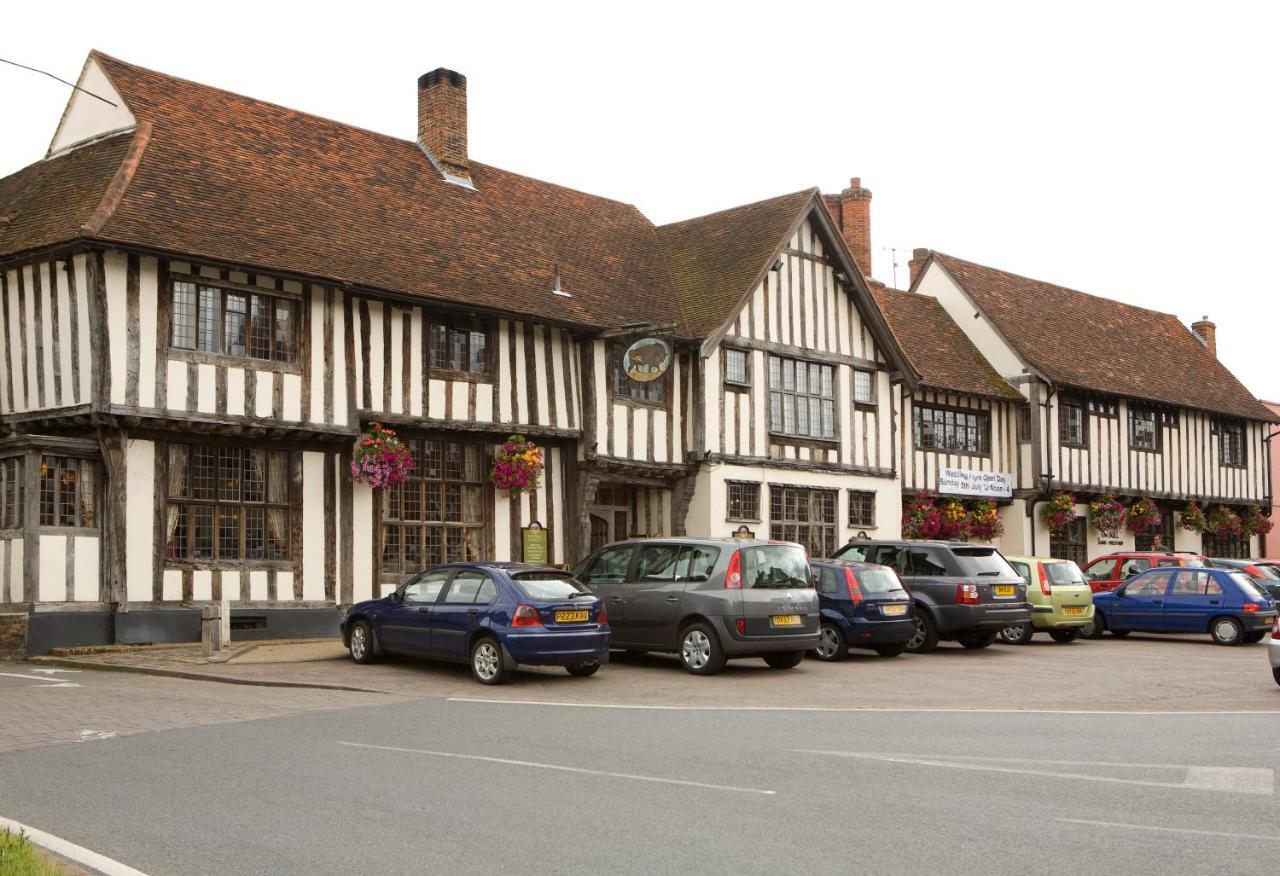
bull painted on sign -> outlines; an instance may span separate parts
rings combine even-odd
[[[624,367],[629,377],[640,382],[649,382],[663,375],[669,366],[671,356],[670,349],[664,340],[650,338],[638,341],[626,350]]]

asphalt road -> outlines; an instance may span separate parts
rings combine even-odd
[[[151,873],[765,873],[823,871],[862,873],[1274,873],[1280,854],[1280,810],[1273,771],[1280,767],[1280,714],[1133,715],[1016,712],[744,710],[600,708],[424,698],[110,738],[0,754],[0,812]],[[502,694],[476,687],[477,697]]]

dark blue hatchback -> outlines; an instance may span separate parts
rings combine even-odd
[[[911,598],[894,571],[886,566],[866,562],[810,561],[817,579],[820,610],[820,641],[812,655],[824,661],[842,660],[850,647],[872,649],[882,656],[898,656],[915,633]]]
[[[1084,628],[1088,637],[1099,638],[1105,630],[1120,638],[1134,631],[1164,633],[1208,633],[1216,644],[1231,645],[1260,642],[1271,629],[1277,616],[1275,603],[1242,572],[1207,568],[1165,567],[1150,570],[1130,579],[1115,590],[1093,594],[1095,615],[1092,627]]]
[[[367,663],[386,652],[468,663],[476,680],[484,684],[502,684],[519,664],[565,666],[570,675],[582,677],[594,674],[607,658],[609,634],[606,611],[601,601],[565,572],[547,567],[510,563],[436,565],[409,579],[388,596],[352,605],[340,624],[343,639],[356,663]]]

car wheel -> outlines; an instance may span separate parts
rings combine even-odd
[[[1277,684],[1280,685],[1280,667],[1273,667],[1273,677]]]
[[[1243,641],[1247,644],[1254,644],[1263,640],[1267,635],[1269,631],[1265,630],[1256,630],[1244,634]]]
[[[1214,619],[1211,623],[1209,631],[1214,644],[1228,646],[1240,644],[1244,635],[1242,625],[1233,618],[1222,617]]]
[[[836,624],[823,622],[820,628],[819,642],[816,648],[811,652],[817,659],[830,662],[842,660],[847,656],[848,644],[842,630]]]
[[[939,637],[934,622],[928,614],[922,611],[917,611],[913,618],[915,628],[913,636],[905,644],[905,650],[912,653],[929,653],[937,648]]]
[[[1066,629],[1060,629],[1050,630],[1049,634],[1053,641],[1060,643],[1068,643],[1073,642],[1082,637],[1081,628],[1070,628]]]
[[[874,646],[875,652],[882,657],[896,657],[903,653],[906,647],[904,643],[889,644]]]
[[[359,620],[353,626],[350,633],[348,646],[353,661],[358,664],[369,664],[375,659],[375,647],[373,633],[370,625],[367,621]]]
[[[723,669],[726,657],[715,633],[707,624],[697,623],[685,629],[681,635],[679,658],[682,666],[691,674],[708,675],[717,673]]]
[[[1007,644],[1019,645],[1026,644],[1031,640],[1034,634],[1034,630],[1029,623],[1006,627],[999,631],[999,638]]]
[[[769,667],[775,669],[791,669],[798,665],[804,659],[805,651],[795,651],[791,652],[776,652],[767,654],[762,657]]]
[[[1096,611],[1093,618],[1085,625],[1080,628],[1082,634],[1085,638],[1092,639],[1101,639],[1106,628],[1105,620],[1100,612]]]
[[[957,638],[957,640],[964,648],[972,650],[978,650],[986,648],[993,644],[998,634],[994,632],[967,636]]]
[[[565,667],[569,675],[576,677],[588,677],[594,675],[600,668],[601,664],[597,661],[589,661],[581,663],[572,664]]]
[[[496,640],[487,636],[477,639],[471,647],[470,662],[473,677],[479,682],[486,685],[499,685],[507,681],[510,675],[511,669],[505,665],[501,648]]]

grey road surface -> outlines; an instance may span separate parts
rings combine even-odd
[[[1273,772],[1280,767],[1280,716],[1269,714],[1146,715],[979,712],[710,710],[607,708],[417,699],[146,733],[0,754],[0,812],[152,873],[952,873],[1274,873],[1280,856],[1280,813]]]

